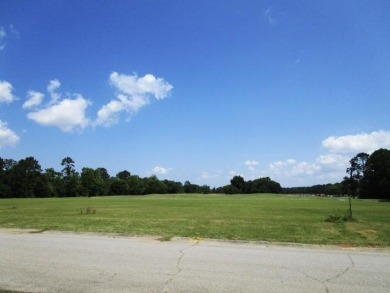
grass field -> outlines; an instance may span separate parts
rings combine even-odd
[[[321,244],[333,244],[347,246],[367,246],[390,247],[390,203],[371,200],[353,200],[353,208],[355,221],[334,223],[324,221],[328,215],[336,211],[341,213],[348,209],[348,200],[344,198],[323,198],[265,194],[257,195],[162,195],[80,198],[20,199],[0,199],[0,227],[16,228],[30,228],[65,231],[110,232],[143,235],[157,235],[165,239],[177,236],[200,238],[251,240]]]

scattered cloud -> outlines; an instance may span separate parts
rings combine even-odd
[[[4,49],[5,49],[6,43],[6,41],[5,40],[7,35],[6,31],[4,27],[0,27],[0,51]]]
[[[20,138],[15,132],[8,128],[7,123],[0,120],[0,150],[5,147],[12,147],[16,145],[19,142]]]
[[[86,116],[86,109],[91,103],[78,94],[74,94],[73,96],[60,100],[61,94],[56,93],[56,90],[60,87],[61,83],[56,79],[50,81],[46,91],[50,94],[51,101],[45,106],[28,113],[27,117],[41,125],[58,127],[65,132],[71,132],[77,129],[82,129],[89,125],[90,121]],[[24,110],[41,105],[44,95],[42,93],[34,91],[28,91],[27,101],[23,105]]]
[[[126,112],[129,114],[135,114],[141,108],[150,103],[150,97],[160,100],[168,96],[173,87],[161,78],[156,78],[151,73],[139,78],[137,75],[126,75],[113,72],[110,76],[110,83],[117,91],[117,97],[101,107],[97,114],[97,119],[93,121],[86,117],[86,110],[91,103],[79,94],[66,94],[65,97],[57,91],[61,86],[61,82],[57,79],[50,80],[46,88],[47,92],[50,97],[50,101],[44,105],[42,105],[45,95],[40,92],[31,90],[27,93],[27,97],[22,107],[30,111],[27,115],[28,118],[44,126],[54,126],[59,128],[65,132],[71,132],[77,129],[79,130],[92,125],[101,125],[108,126],[117,123],[122,112]],[[9,94],[13,87],[8,82],[3,82],[0,86],[0,100],[9,101],[13,96]]]
[[[248,160],[243,163],[248,167],[248,168],[250,171],[254,171],[257,165],[258,167],[259,163],[260,162],[253,160]]]
[[[293,159],[288,159],[290,160],[282,161],[277,161],[270,164],[269,167],[270,172],[276,175],[282,175],[286,177],[294,177],[304,175],[312,175],[320,171],[321,167],[318,165],[305,162],[305,161],[301,162],[297,162],[297,161]]]
[[[44,94],[36,91],[32,91],[32,90],[28,92],[27,99],[24,103],[22,107],[24,108],[22,109],[28,109],[33,108],[38,106],[42,103],[44,96]]]
[[[12,94],[13,87],[12,84],[6,81],[1,81],[0,79],[0,103],[6,103],[8,104],[14,101],[16,98],[17,97]]]
[[[9,30],[11,34],[14,38],[20,38],[20,34],[18,30],[16,30],[15,26],[11,24],[9,27]]]
[[[201,180],[212,180],[220,177],[221,173],[220,171],[212,172],[206,171],[202,171],[200,177]]]
[[[154,174],[163,175],[169,173],[172,169],[173,168],[168,168],[157,166],[153,168],[152,173]]]
[[[315,164],[311,164],[306,162],[299,162],[293,167],[292,171],[293,176],[295,176],[303,174],[308,175],[312,175],[316,173],[321,170],[321,167]]]
[[[0,149],[4,148],[5,147],[13,147],[19,142],[20,138],[15,132],[8,128],[7,123],[1,120],[0,121]],[[12,92],[13,88],[12,84],[6,81],[1,81],[0,79],[0,103],[4,103],[8,104],[12,102],[16,99],[16,95],[15,97]],[[0,41],[1,43],[2,30],[3,30],[0,26]]]
[[[266,21],[271,25],[275,25],[277,22],[276,18],[274,17],[274,13],[272,9],[270,8],[268,8],[263,11],[263,16]]]
[[[201,175],[201,179],[205,179],[206,180],[211,178],[211,177],[210,173],[206,171],[202,171]]]
[[[282,161],[277,161],[269,164],[269,172],[282,181],[289,181],[293,185],[297,186],[297,182],[305,185],[326,183],[330,182],[341,181],[349,165],[349,161],[353,156],[360,152],[364,152],[371,153],[380,148],[390,148],[390,131],[381,130],[368,133],[363,133],[351,135],[339,136],[332,136],[327,138],[322,141],[322,146],[329,152],[319,156],[314,163],[310,162],[299,162],[293,159]]]
[[[371,153],[376,150],[380,148],[390,148],[390,131],[380,130],[369,133],[363,133],[352,135],[338,136],[332,136],[327,138],[322,142],[322,146],[330,152],[333,153],[353,153],[364,152]]]
[[[110,76],[110,80],[113,85],[121,92],[129,96],[133,96],[146,95],[150,94],[155,96],[157,100],[165,98],[173,87],[169,83],[165,82],[163,78],[156,78],[151,74],[147,74],[143,77],[139,77],[135,74],[131,75],[120,74],[114,71]]]
[[[56,79],[50,81],[47,87],[47,91],[50,95],[51,99],[51,104],[54,104],[60,99],[61,95],[57,93],[56,92],[56,91],[61,85],[60,81]]]
[[[125,111],[130,114],[134,114],[142,107],[149,104],[149,100],[145,97],[139,96],[129,98],[127,95],[118,94],[117,100],[113,100],[108,103],[101,108],[98,112],[97,116],[96,125],[100,125],[109,126],[115,124],[119,122],[121,112]]]
[[[0,51],[4,50],[6,48],[7,42],[6,40],[10,37],[13,38],[18,38],[20,37],[20,33],[15,29],[14,25],[10,24],[7,30],[4,26],[0,26]]]
[[[345,155],[330,153],[332,154],[321,155],[317,158],[316,162],[321,165],[330,168],[341,168],[345,169],[348,164],[348,163],[351,158]]]
[[[59,128],[65,132],[71,132],[77,129],[84,128],[89,125],[89,120],[85,117],[85,112],[90,103],[80,95],[77,95],[77,97],[73,99],[65,99],[53,105],[47,107],[27,114],[28,118],[42,125],[47,126],[54,126]]]
[[[244,174],[235,170],[232,170],[228,172],[229,176],[230,180],[232,178],[230,177],[238,176],[245,177]]]
[[[136,74],[128,75],[112,72],[109,79],[111,84],[117,91],[116,99],[112,100],[107,104],[101,107],[97,115],[96,125],[100,125],[109,126],[119,122],[121,112],[125,112],[129,115],[135,114],[143,107],[150,103],[150,97],[153,97],[158,100],[163,99],[168,96],[173,88],[173,86],[171,85],[162,78],[157,78],[151,74],[147,74],[142,77],[138,77]]]

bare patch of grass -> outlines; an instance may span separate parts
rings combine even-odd
[[[96,214],[96,210],[95,208],[87,207],[84,212],[84,210],[81,210],[80,214],[82,215],[84,214],[88,215],[92,214]]]

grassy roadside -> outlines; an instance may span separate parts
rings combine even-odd
[[[335,211],[345,212],[348,202],[342,198],[322,198],[264,194],[258,195],[183,195],[164,195],[80,198],[22,199],[0,199],[0,227],[13,228],[30,228],[66,231],[108,232],[147,235],[158,235],[166,239],[175,236],[222,239],[255,240],[317,244],[330,244],[348,246],[367,246],[390,247],[390,203],[370,200],[353,200],[354,217],[358,220],[350,222],[330,223],[325,221],[326,217]]]

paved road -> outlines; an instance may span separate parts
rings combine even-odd
[[[155,239],[134,237],[118,237],[107,235],[62,233],[56,232],[32,233],[0,230],[0,289],[5,289],[32,292],[197,292],[288,292],[311,293],[315,292],[328,293],[338,292],[373,293],[390,292],[390,250],[379,251],[274,245],[178,239],[167,242],[161,242]]]

